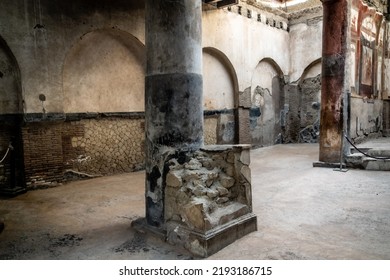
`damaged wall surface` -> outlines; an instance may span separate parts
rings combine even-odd
[[[5,19],[0,22],[0,120],[1,127],[0,155],[4,155],[11,142],[18,159],[11,164],[11,157],[7,157],[0,170],[3,186],[11,183],[11,169],[16,170],[13,174],[25,174],[25,182],[12,183],[18,185],[28,184],[29,188],[56,184],[80,176],[106,175],[137,170],[144,166],[143,144],[145,99],[145,5],[144,1],[57,1],[42,0],[26,1],[3,0],[0,4],[0,18]],[[287,12],[281,7],[271,9],[265,1],[241,1],[236,5],[220,9],[208,4],[203,5],[202,19],[203,81],[204,136],[205,144],[251,144],[254,148],[281,143],[317,142],[319,135],[319,113],[321,85],[322,5],[319,0],[313,0],[296,7],[289,4]],[[360,1],[353,0],[351,11],[351,54],[350,85],[351,101],[350,136],[357,141],[389,131],[387,108],[382,103],[389,98],[390,25],[379,12]],[[40,145],[31,144],[39,139]]]
[[[349,136],[357,142],[360,142],[367,138],[376,137],[383,134],[387,129],[384,125],[388,123],[387,118],[383,111],[384,105],[384,100],[389,99],[388,88],[389,82],[388,71],[390,39],[388,31],[389,27],[389,22],[384,19],[381,12],[363,1],[357,0],[352,1],[350,24],[351,40],[350,44],[351,58],[350,80],[351,96],[350,105],[351,111]],[[380,3],[376,3],[377,7],[380,7]]]

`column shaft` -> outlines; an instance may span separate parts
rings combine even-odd
[[[146,219],[149,225],[159,227],[164,224],[164,212],[165,178],[168,170],[167,161],[173,158],[183,161],[185,160],[186,152],[198,150],[203,144],[202,72],[201,19],[202,10],[200,0],[146,0],[146,44],[147,64],[145,86],[146,152]]]
[[[320,133],[320,151],[319,160],[323,162],[332,163],[339,162],[342,142],[343,120],[343,112],[342,101],[346,90],[345,86],[346,72],[347,31],[348,21],[348,0],[323,0],[323,38],[322,61],[321,108]]]

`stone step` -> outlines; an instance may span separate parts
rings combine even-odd
[[[386,150],[369,149],[365,150],[359,149],[366,154],[377,158],[374,158],[367,156],[362,153],[355,151],[348,155],[345,160],[348,167],[352,168],[356,168],[368,170],[383,171],[390,171],[390,159],[378,159],[378,157],[382,157],[389,158],[390,156],[390,151]]]
[[[386,171],[390,171],[390,160],[381,160],[369,158],[364,158],[363,161],[363,165],[365,170]]]

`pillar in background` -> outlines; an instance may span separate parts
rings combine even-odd
[[[321,100],[320,140],[320,148],[319,161],[327,163],[336,163],[340,161],[340,157],[342,141],[343,123],[343,99],[347,89],[346,84],[347,77],[346,72],[346,64],[347,44],[348,38],[347,34],[348,20],[348,0],[323,0],[323,35],[322,58],[322,77]]]
[[[158,0],[146,0],[146,48],[147,62],[145,88],[146,148],[146,219],[149,226],[160,227],[164,224],[164,199],[165,179],[167,172],[167,161],[175,157],[179,162],[185,160],[186,153],[198,150],[203,144],[202,70],[201,22],[202,10],[202,2],[198,0],[178,0],[174,1]]]

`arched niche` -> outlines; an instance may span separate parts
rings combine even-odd
[[[359,71],[359,95],[370,97],[377,92],[374,91],[375,68],[376,44],[377,31],[377,27],[373,15],[368,15],[363,18],[360,29],[360,44],[359,65],[358,63]]]
[[[204,132],[205,144],[232,144],[236,143],[237,133],[236,127],[238,122],[237,110],[233,110],[238,107],[238,82],[236,72],[232,64],[226,55],[217,49],[210,47],[203,48],[203,107],[206,112],[204,128]],[[209,115],[207,112],[216,112]]]
[[[214,48],[208,47],[203,49],[203,90],[204,110],[214,110],[231,109],[235,108],[238,90],[238,85],[236,73],[233,66],[224,53]]]
[[[144,112],[145,49],[143,44],[136,38],[130,34],[116,29],[105,29],[103,30],[97,30],[86,34],[79,39],[69,52],[64,63],[63,76],[64,108],[64,113],[87,112]]]
[[[12,196],[25,191],[24,176],[23,149],[21,128],[23,119],[22,94],[20,72],[18,64],[14,55],[4,39],[0,35],[0,161],[0,194]]]
[[[387,21],[383,20],[380,25],[379,31],[377,35],[377,41],[376,39],[377,45],[376,44],[377,59],[376,76],[375,75],[376,83],[375,81],[376,87],[376,92],[379,99],[387,99],[388,97],[384,90],[385,88],[385,77],[386,73],[385,68],[385,50],[384,52],[385,42],[386,22]]]
[[[303,72],[298,84],[298,111],[291,115],[298,116],[297,120],[292,120],[299,123],[299,131],[295,132],[298,134],[298,142],[305,143],[317,143],[319,139],[320,113],[321,91],[321,72],[322,70],[321,57],[308,65]]]
[[[0,36],[0,115],[9,114],[19,114],[23,112],[22,104],[21,89],[20,71],[16,60],[12,52],[3,38]]]
[[[281,126],[280,119],[284,104],[283,89],[284,82],[283,73],[278,64],[271,58],[264,58],[259,62],[254,71],[251,84],[251,93],[252,107],[250,117],[250,121],[252,140],[252,144],[256,146],[269,146],[281,142]]]
[[[322,70],[322,60],[320,57],[312,62],[307,66],[305,68],[299,80],[301,84],[301,82],[306,79],[309,78],[315,77],[321,74]]]

